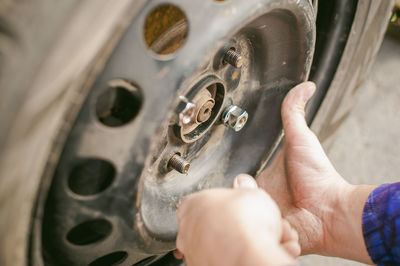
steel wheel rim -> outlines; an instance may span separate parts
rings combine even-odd
[[[146,124],[146,129],[154,133],[149,134],[153,139],[151,139],[147,136],[140,139],[133,138],[128,142],[136,143],[134,146],[138,148],[132,156],[137,160],[141,162],[140,166],[115,162],[118,158],[101,150],[99,146],[93,150],[85,150],[85,144],[77,149],[77,145],[67,145],[62,156],[61,162],[65,162],[65,158],[74,154],[73,158],[90,158],[92,157],[109,160],[113,160],[117,172],[128,167],[130,173],[140,173],[135,176],[130,178],[124,186],[129,187],[131,192],[126,193],[130,199],[125,207],[124,213],[130,213],[129,218],[122,222],[115,213],[110,215],[106,220],[112,224],[113,230],[117,225],[125,229],[117,231],[120,237],[124,232],[132,232],[128,239],[135,239],[137,247],[128,247],[127,243],[121,243],[121,247],[118,248],[114,245],[111,251],[109,239],[115,239],[117,235],[114,235],[104,242],[94,243],[83,248],[74,246],[67,243],[61,243],[63,256],[73,259],[69,262],[88,265],[96,259],[104,255],[121,250],[123,250],[129,254],[128,259],[121,263],[127,264],[136,262],[153,254],[162,254],[174,248],[174,235],[176,232],[176,224],[169,229],[158,231],[153,229],[158,226],[151,223],[151,219],[146,218],[146,208],[152,207],[142,207],[149,201],[144,197],[137,199],[137,195],[135,190],[138,186],[144,191],[149,190],[145,183],[148,181],[145,177],[139,178],[142,174],[141,169],[145,168],[151,164],[151,158],[141,158],[140,154],[148,154],[152,152],[157,154],[157,147],[151,147],[149,143],[158,143],[153,138],[159,138],[156,133],[160,128],[161,123],[165,129],[166,121],[172,115],[168,111],[175,103],[176,96],[180,95],[188,87],[187,83],[181,81],[192,77],[191,83],[199,77],[199,66],[204,66],[204,61],[212,62],[212,60],[224,46],[227,43],[235,39],[235,33],[245,34],[239,30],[241,30],[239,25],[244,22],[247,26],[256,19],[279,7],[274,1],[265,1],[265,6],[259,9],[255,10],[251,7],[251,3],[246,3],[241,14],[253,14],[250,16],[246,15],[232,23],[231,28],[224,33],[219,32],[213,33],[220,40],[219,45],[212,45],[208,44],[203,47],[199,47],[198,51],[211,56],[194,59],[190,64],[188,73],[185,77],[175,76],[170,76],[165,79],[163,84],[174,84],[172,80],[174,78],[179,81],[176,85],[171,85],[171,88],[179,88],[178,92],[174,89],[163,95],[166,103],[162,106],[158,105],[159,109],[161,113],[168,113],[166,120],[165,116],[152,120]],[[55,181],[49,198],[54,201],[53,194],[59,194],[70,197],[71,201],[67,204],[63,203],[59,203],[58,209],[50,209],[54,214],[61,209],[60,206],[68,206],[66,213],[62,213],[62,217],[79,217],[73,224],[75,225],[87,220],[91,220],[95,217],[100,218],[104,217],[96,208],[92,203],[99,200],[100,204],[106,204],[112,201],[110,197],[103,197],[113,189],[113,187],[108,188],[96,195],[92,196],[88,195],[76,195],[65,189],[67,179],[65,175],[70,172],[70,167],[74,164],[71,160],[67,163],[59,165],[55,179],[60,181]],[[302,2],[301,6],[295,5],[293,1],[288,1],[283,4],[287,9],[288,5],[298,13],[296,14],[303,17],[303,27],[307,28],[308,36],[303,36],[308,43],[307,48],[300,51],[305,51],[305,56],[302,61],[302,69],[296,71],[296,78],[285,83],[284,85],[280,84],[283,89],[279,95],[281,100],[288,89],[295,84],[307,78],[308,72],[310,67],[314,40],[312,8],[307,1]],[[88,118],[88,114],[93,114],[93,99],[110,79],[104,72],[110,71],[112,78],[120,77],[127,78],[132,81],[134,86],[142,89],[144,101],[144,108],[139,112],[146,113],[146,104],[151,106],[152,104],[148,102],[151,92],[147,92],[144,88],[152,88],[156,81],[150,79],[142,80],[137,72],[124,73],[116,74],[115,69],[107,68],[99,78],[87,99],[88,104],[83,107],[81,114],[76,123],[75,128],[79,127],[79,121]],[[184,53],[189,53],[190,42],[196,43],[189,35],[188,40],[181,50],[173,56],[160,57],[148,51],[143,55],[149,60],[155,61],[158,65],[152,68],[158,72],[161,68],[167,66],[172,62],[176,62],[181,58],[185,57]],[[134,24],[137,23],[141,26],[145,16],[152,8],[158,4],[156,1],[144,7],[143,12],[136,18],[119,47],[122,54],[125,48],[124,40],[130,39],[129,33],[135,33],[134,36],[141,32],[141,27]],[[133,123],[134,128],[130,128],[129,124],[120,128],[125,135],[129,132],[132,136],[135,131],[140,130],[140,127],[134,125],[141,125],[141,119],[146,119],[138,115]],[[257,161],[257,167],[253,166],[251,171],[245,171],[255,175],[258,170],[262,168],[268,156]],[[217,11],[221,12],[222,9],[235,4],[235,1],[223,3],[214,3]],[[279,129],[273,142],[268,149],[270,155],[281,137],[281,133]],[[185,4],[177,4],[185,11],[191,24],[195,25],[194,21],[190,19],[193,14]],[[64,241],[66,233],[74,225],[70,224],[68,225],[63,225],[65,231],[60,234],[60,241]],[[90,253],[91,249],[93,254],[86,259],[79,258],[74,260],[80,252]],[[109,65],[118,60],[118,53],[116,53],[110,58]],[[215,183],[212,185],[222,185],[227,186],[232,180],[226,179],[219,184]],[[99,122],[92,119],[91,130],[99,126]],[[143,42],[140,40],[134,43],[143,50]],[[77,135],[73,130],[70,136],[76,142]],[[107,134],[114,130],[109,128],[105,128],[103,134]],[[89,135],[83,136],[79,134],[79,139],[87,139]],[[76,209],[80,209],[79,215],[72,210],[77,205]],[[238,18],[225,18],[227,23]],[[120,137],[124,134],[121,133],[112,136],[116,138]],[[135,207],[136,202],[140,203],[139,208]],[[82,216],[82,209],[88,212]],[[137,245],[137,238],[143,242]],[[279,106],[275,108],[275,112],[279,112]],[[55,232],[45,234],[56,235],[58,234]],[[82,153],[77,156],[76,150]],[[54,226],[46,226],[43,228],[51,228]],[[108,241],[108,246],[103,244]],[[194,34],[192,27],[191,34]],[[140,171],[134,168],[139,167]],[[245,33],[250,35],[250,31]],[[158,91],[153,88],[153,92]],[[124,205],[119,203],[119,207]],[[103,145],[102,149],[107,148]],[[132,255],[134,252],[137,256]],[[182,65],[179,69],[183,69]],[[96,247],[95,252],[93,247]],[[199,2],[200,5],[204,4]]]

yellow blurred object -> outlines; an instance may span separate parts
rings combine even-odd
[[[400,3],[396,2],[395,6],[392,12],[392,14],[388,28],[387,33],[392,36],[396,38],[400,39]]]

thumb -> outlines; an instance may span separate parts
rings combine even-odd
[[[233,184],[233,188],[249,188],[253,189],[258,188],[258,186],[254,178],[249,175],[245,174],[240,174],[234,179]]]
[[[288,92],[283,102],[281,111],[283,126],[286,138],[292,139],[292,136],[300,134],[304,132],[308,132],[309,129],[305,120],[305,108],[306,104],[315,92],[316,88],[315,84],[312,82],[303,82],[292,89]]]

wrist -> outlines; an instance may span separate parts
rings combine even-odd
[[[369,195],[377,186],[365,185],[356,185],[344,184],[336,194],[335,198],[332,202],[329,213],[324,221],[325,229],[325,235],[324,247],[322,252],[324,255],[340,257],[367,263],[372,263],[369,256],[364,242],[364,238],[362,230],[362,216],[365,203]]]

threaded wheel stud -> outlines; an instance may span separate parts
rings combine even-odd
[[[225,54],[223,60],[226,63],[228,63],[236,68],[240,68],[243,65],[244,59],[240,54],[233,49],[229,49]]]
[[[171,168],[183,174],[187,174],[190,167],[190,163],[188,162],[178,154],[176,154],[172,156],[168,163],[168,168]]]

